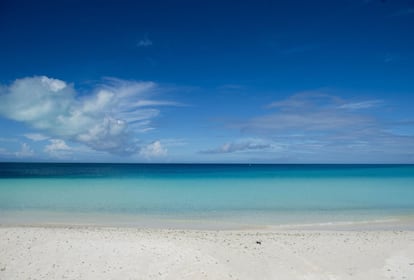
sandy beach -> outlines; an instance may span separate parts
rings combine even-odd
[[[377,279],[414,279],[414,231],[350,231],[338,230],[235,230],[231,231],[146,229],[75,226],[53,226],[45,227],[1,226],[0,231],[0,279],[319,279]]]

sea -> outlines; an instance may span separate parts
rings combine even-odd
[[[69,163],[0,163],[0,225],[80,225],[121,226],[168,228],[195,228],[218,229],[309,226],[316,225],[353,225],[394,224],[403,223],[413,226],[414,208],[414,165],[328,164],[142,164]]]

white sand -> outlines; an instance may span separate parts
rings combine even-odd
[[[240,279],[361,279],[365,280],[394,279],[414,279],[414,231],[409,231],[230,231],[162,230],[151,230],[128,228],[71,227],[0,227],[0,279]]]

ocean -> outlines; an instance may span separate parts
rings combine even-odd
[[[0,163],[0,224],[73,224],[114,225],[152,227],[184,227],[229,228],[280,225],[335,223],[354,223],[393,220],[414,217],[414,165],[295,165],[273,164],[114,164],[74,163]]]

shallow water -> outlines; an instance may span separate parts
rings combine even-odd
[[[0,223],[23,223],[63,223],[138,224],[168,223],[187,222],[240,225],[268,225],[296,223],[317,223],[350,221],[383,220],[410,216],[414,215],[414,165],[240,165],[114,164],[100,164],[0,163]]]

